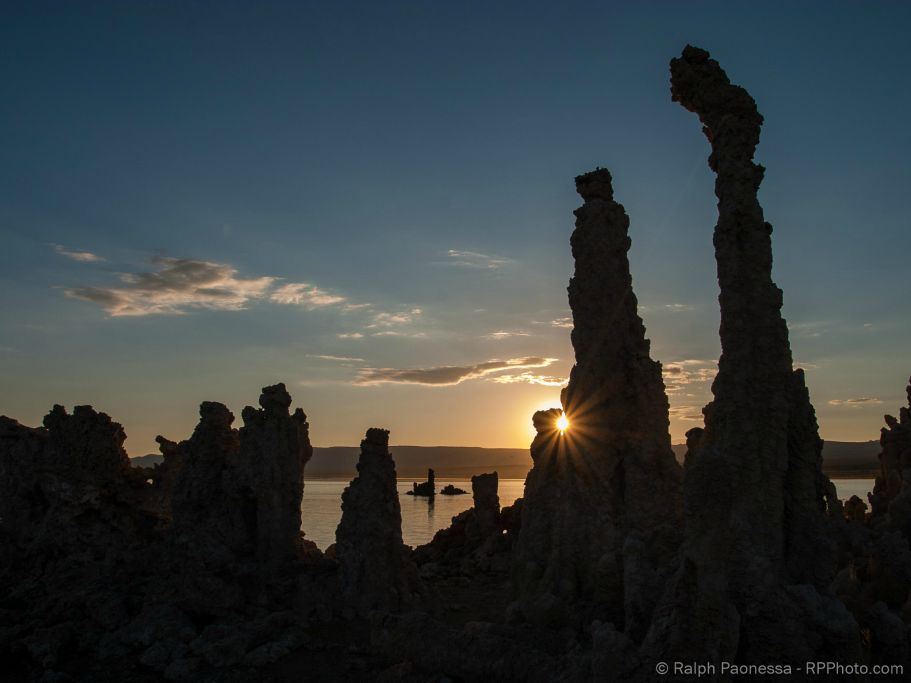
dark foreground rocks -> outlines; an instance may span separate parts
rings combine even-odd
[[[259,409],[245,408],[243,428],[233,429],[233,414],[221,403],[205,402],[200,409],[200,422],[189,439],[178,443],[159,438],[166,461],[154,469],[132,468],[122,446],[125,436],[120,424],[84,405],[69,413],[56,405],[39,429],[30,429],[4,417],[0,423],[0,571],[4,579],[0,596],[0,657],[23,681],[60,670],[77,679],[84,670],[94,671],[85,680],[94,680],[104,669],[143,676],[177,679],[201,676],[200,671],[241,666],[262,666],[283,657],[303,643],[308,625],[331,617],[336,568],[300,535],[300,509],[304,467],[311,454],[306,418],[301,410],[289,415],[290,398],[282,384],[263,389]]]

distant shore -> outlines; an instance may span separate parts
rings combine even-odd
[[[524,480],[531,466],[531,459],[527,448],[499,448],[401,445],[389,447],[395,460],[399,480],[425,481],[428,468],[433,468],[438,477],[468,480],[475,474],[497,471],[501,479],[519,479]],[[881,447],[877,441],[857,442],[826,441],[823,450],[823,472],[832,479],[874,479],[879,472],[878,454]],[[314,455],[306,467],[307,479],[349,480],[356,475],[356,464],[359,450],[356,446],[314,447]],[[161,455],[151,454],[131,459],[135,466],[151,466],[161,461]],[[672,447],[676,457],[682,462],[686,447],[680,443]]]

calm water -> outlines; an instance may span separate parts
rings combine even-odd
[[[869,505],[866,494],[872,490],[875,480],[873,479],[834,479],[832,480],[836,487],[838,496],[840,500],[845,501],[853,495],[857,495],[862,500]]]
[[[412,486],[411,480],[397,482],[402,516],[403,541],[408,545],[415,546],[429,542],[437,531],[450,526],[452,517],[473,506],[470,480],[450,479],[438,476],[436,482],[438,491],[449,483],[470,493],[465,495],[453,496],[436,495],[432,506],[427,498],[405,495]],[[335,541],[335,531],[341,517],[341,494],[348,484],[348,480],[306,479],[302,504],[302,526],[306,538],[315,542],[323,551]],[[500,479],[498,490],[501,506],[507,506],[523,495],[524,479]]]
[[[399,497],[402,514],[402,529],[404,543],[415,546],[429,542],[437,531],[450,525],[452,517],[472,506],[471,485],[470,480],[438,478],[436,482],[438,490],[450,483],[470,493],[462,496],[436,496],[433,505],[425,498],[406,495],[412,484],[411,480],[398,482]],[[308,479],[305,483],[304,495],[302,503],[302,526],[308,539],[314,541],[323,551],[335,541],[335,531],[341,517],[341,494],[349,482],[345,480]],[[872,489],[874,479],[835,479],[839,499],[846,500],[855,494],[866,502],[866,493]],[[511,505],[515,500],[523,495],[524,479],[500,479],[499,484],[499,494],[501,506]]]

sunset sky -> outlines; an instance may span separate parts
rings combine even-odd
[[[221,400],[236,413],[256,401],[262,386],[283,380],[310,420],[314,445],[355,445],[369,426],[389,428],[396,444],[526,447],[534,410],[555,404],[572,362],[566,288],[573,266],[568,244],[577,205],[573,176],[605,165],[631,220],[633,282],[655,358],[666,366],[674,441],[700,422],[719,350],[717,284],[711,234],[717,217],[707,145],[696,117],[669,100],[668,63],[688,42],[710,50],[735,82],[749,89],[765,119],[757,160],[768,168],[759,198],[774,229],[775,280],[783,290],[795,359],[806,371],[824,439],[877,439],[883,413],[897,413],[911,369],[909,299],[911,130],[908,126],[911,4],[901,2],[691,3],[382,2],[5,3],[0,11],[0,240],[0,413],[35,426],[53,404],[92,404],[125,425],[131,456],[155,451],[154,435],[186,439],[196,422],[200,400]]]

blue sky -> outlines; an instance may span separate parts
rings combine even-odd
[[[707,49],[756,100],[766,120],[757,159],[768,168],[759,198],[774,229],[775,280],[783,288],[795,359],[805,367],[824,438],[850,440],[876,439],[882,415],[903,404],[911,332],[907,307],[909,151],[910,6],[905,3],[586,3],[5,3],[0,11],[0,150],[0,240],[0,412],[36,425],[53,403],[95,405],[125,424],[131,455],[154,451],[154,434],[183,439],[192,428],[200,400],[223,400],[238,415],[264,385],[283,380],[310,418],[316,445],[355,444],[369,425],[391,428],[393,443],[525,446],[533,410],[555,402],[572,362],[565,287],[573,269],[568,242],[577,205],[572,177],[600,165],[612,170],[617,197],[631,217],[633,279],[655,358],[667,365],[674,441],[697,422],[719,354],[717,292],[711,236],[716,217],[707,145],[696,118],[669,100],[668,63],[688,42]]]

